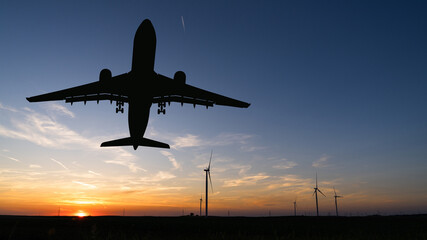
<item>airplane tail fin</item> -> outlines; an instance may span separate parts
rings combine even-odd
[[[101,143],[101,147],[125,146],[132,146],[136,150],[138,146],[156,147],[159,148],[170,148],[168,144],[160,142],[145,138],[136,138],[126,137],[128,138],[124,138],[105,142]]]

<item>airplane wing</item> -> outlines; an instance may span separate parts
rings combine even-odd
[[[49,101],[64,100],[71,103],[76,102],[96,101],[105,100],[115,101],[128,102],[128,96],[121,94],[119,89],[111,87],[112,84],[109,82],[105,82],[97,81],[92,83],[57,91],[27,98],[28,102],[36,102]],[[114,80],[118,78],[125,78],[124,74],[113,77],[111,80]]]
[[[157,93],[155,95],[153,99],[153,103],[172,102],[186,103],[196,105],[202,105],[207,107],[211,107],[214,105],[219,105],[235,107],[244,108],[248,108],[251,104],[238,100],[234,99],[218,94],[201,89],[184,83],[178,83],[174,80],[165,76],[158,74],[159,80],[162,86],[161,90]]]

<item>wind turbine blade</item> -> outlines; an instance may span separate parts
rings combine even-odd
[[[318,186],[317,174],[317,170],[316,173],[316,189]]]
[[[324,195],[323,193],[319,188],[318,190],[322,195],[326,197],[325,193]]]
[[[212,180],[211,179],[210,170],[208,173],[211,187],[212,193],[214,192],[213,189]]]
[[[209,164],[207,169],[210,170],[210,168],[212,157],[213,150],[211,150],[211,154]]]
[[[316,190],[315,190],[312,195],[312,198],[315,194]]]
[[[335,187],[333,187],[335,196],[337,196],[336,192]]]

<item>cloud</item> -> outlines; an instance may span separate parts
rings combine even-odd
[[[88,172],[95,175],[100,176],[101,176],[101,174],[90,170]]]
[[[154,175],[142,177],[141,176],[140,181],[142,183],[138,183],[138,185],[145,184],[147,183],[151,185],[151,184],[166,180],[169,180],[177,177],[173,174],[167,171],[159,171]],[[159,187],[157,184],[156,187]]]
[[[31,168],[41,168],[41,166],[40,165],[32,164],[28,166]]]
[[[324,154],[322,157],[317,160],[313,162],[312,166],[318,168],[325,167],[326,165],[327,160],[330,158],[330,157]]]
[[[234,133],[221,133],[211,141],[209,143],[214,146],[223,146],[227,145],[236,144],[244,145],[248,143],[248,140],[252,138],[253,136],[248,134]]]
[[[135,163],[136,159],[136,156],[126,151],[121,148],[115,148],[114,150],[112,149],[104,149],[107,151],[109,150],[110,152],[115,154],[114,158],[110,160],[105,160],[104,162],[106,163],[120,165],[129,168],[130,171],[134,173],[141,171],[145,172],[148,171],[140,167]]]
[[[91,184],[84,183],[79,181],[74,181],[72,182],[86,187],[93,189],[97,187],[96,186]]]
[[[293,190],[291,191],[298,195],[307,192],[312,191],[309,189],[312,189],[312,184],[313,180],[310,178],[302,178],[301,176],[290,174],[287,175],[278,177],[267,186],[267,189],[274,190],[274,189],[283,188],[288,188]]]
[[[0,111],[7,109],[10,112],[6,115],[9,117],[10,124],[6,125],[0,123],[0,136],[15,139],[28,141],[43,147],[59,149],[74,149],[94,151],[99,152],[99,138],[91,139],[83,136],[72,130],[65,125],[59,122],[54,118],[59,114],[74,118],[76,116],[70,111],[61,105],[52,103],[40,105],[49,113],[48,115],[37,112],[29,108],[22,110],[17,110],[10,107],[0,106]],[[135,164],[136,156],[121,148],[114,149],[103,149],[103,152],[109,154],[106,163],[121,165],[129,168],[131,172],[146,171]]]
[[[10,117],[11,127],[6,127],[0,124],[0,136],[21,140],[25,140],[44,147],[64,149],[68,149],[74,146],[85,147],[90,147],[94,148],[96,145],[90,140],[73,131],[66,126],[56,121],[52,118],[46,115],[34,112],[35,111],[17,111]]]
[[[49,110],[56,112],[62,115],[69,116],[67,117],[75,118],[75,116],[73,112],[72,112],[62,105],[55,103],[48,103],[47,106]]]
[[[262,150],[267,149],[267,147],[257,146],[251,146],[243,145],[242,147],[241,145],[241,150],[245,152],[252,152]]]
[[[209,140],[203,139],[196,135],[191,134],[187,134],[183,136],[173,138],[173,143],[171,147],[174,149],[186,148],[188,147],[211,146],[224,146],[236,144],[244,145],[248,145],[248,140],[254,136],[248,134],[234,133],[222,133]],[[240,148],[245,151],[253,151],[263,149],[259,147],[243,146]]]
[[[175,143],[170,146],[174,149],[184,148],[189,147],[195,147],[200,146],[202,142],[197,136],[189,134],[185,135],[187,136],[181,137],[177,137],[172,141]]]
[[[1,103],[0,104],[0,109],[6,110],[12,112],[18,112],[16,109],[8,106],[6,106]]]
[[[253,185],[257,183],[258,181],[266,179],[271,177],[262,173],[259,173],[259,174],[251,176],[247,176],[242,178],[237,179],[225,180],[224,183],[223,187],[234,187],[244,185]]]
[[[68,170],[68,169],[65,165],[58,161],[52,158],[51,159],[51,160],[59,165],[65,169]]]
[[[161,154],[167,157],[174,167],[175,169],[179,169],[180,167],[180,165],[176,160],[172,153],[165,151],[160,151]]]
[[[11,157],[6,157],[9,159],[17,162],[21,162],[21,161],[15,158]]]
[[[171,179],[176,177],[176,176],[168,172],[160,171],[155,175],[155,178],[153,179],[160,180],[166,180]]]
[[[137,166],[136,163],[133,162],[129,160],[106,160],[105,163],[114,164],[120,165],[129,168],[130,171],[135,173],[139,171],[143,171],[146,172],[146,170],[142,168]]]
[[[273,167],[273,168],[278,169],[283,169],[281,170],[288,169],[292,168],[298,165],[296,164],[298,163],[296,163],[292,161],[290,161],[286,159],[282,159],[282,162],[274,166]]]

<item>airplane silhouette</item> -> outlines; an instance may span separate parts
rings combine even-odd
[[[130,72],[112,77],[112,72],[108,69],[104,69],[100,71],[99,81],[79,86],[27,98],[28,102],[34,102],[64,100],[68,103],[93,101],[110,100],[111,103],[116,100],[116,113],[124,111],[123,106],[125,102],[129,104],[128,122],[130,137],[105,142],[101,143],[101,147],[122,146],[132,146],[136,150],[139,146],[143,146],[163,148],[169,148],[168,144],[148,139],[143,137],[147,127],[151,105],[158,103],[158,114],[162,113],[165,114],[166,103],[177,102],[183,104],[203,105],[207,108],[216,105],[220,105],[244,108],[248,108],[250,104],[214,93],[186,84],[186,77],[185,73],[181,71],[177,71],[174,75],[173,79],[154,72],[154,65],[156,45],[156,36],[154,28],[150,20],[146,19],[140,25],[135,33],[133,50],[132,67]]]

